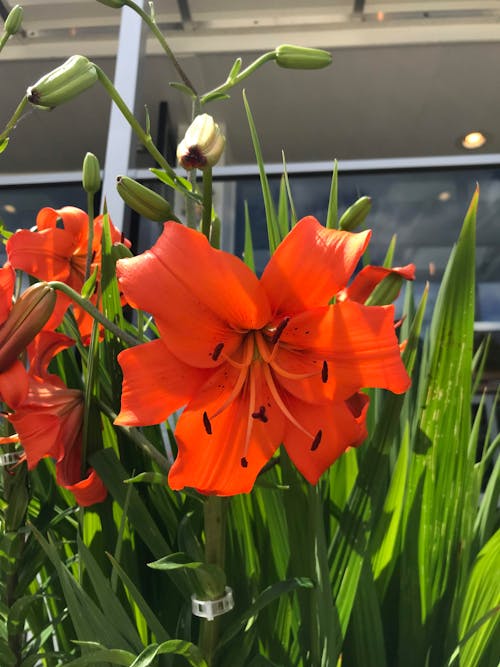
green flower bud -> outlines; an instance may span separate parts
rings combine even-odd
[[[172,212],[171,205],[163,197],[131,178],[126,176],[119,176],[116,183],[117,191],[125,203],[131,208],[144,217],[157,222],[163,222],[169,220],[177,220]]]
[[[79,55],[73,55],[65,63],[42,77],[32,86],[27,89],[27,97],[29,102],[36,106],[47,108],[52,108],[70,100],[92,86],[97,80],[97,71],[94,65],[86,57]]]
[[[84,189],[87,193],[92,195],[99,191],[101,184],[100,167],[98,159],[94,154],[87,152],[83,162],[82,179],[82,184]]]
[[[281,67],[295,69],[318,69],[323,68],[331,64],[332,60],[331,54],[325,50],[298,46],[284,44],[279,46],[275,50],[275,56],[277,64]]]
[[[372,201],[370,197],[364,196],[357,200],[354,204],[347,209],[341,217],[339,223],[339,229],[347,231],[352,231],[361,225],[369,214],[372,205]]]
[[[19,5],[15,5],[9,13],[5,21],[4,28],[5,32],[9,35],[14,35],[21,29],[23,17],[23,8]]]
[[[177,158],[180,165],[188,170],[197,168],[202,170],[213,166],[219,161],[225,146],[225,138],[218,125],[210,115],[206,114],[202,114],[195,117],[185,134],[184,138],[177,147]]]
[[[26,347],[41,330],[51,316],[56,300],[56,292],[47,283],[39,282],[28,288],[19,298],[13,306],[5,322],[0,328],[0,373],[10,367]]]
[[[125,5],[125,1],[123,0],[98,0],[100,3],[109,7],[117,9],[121,8]]]

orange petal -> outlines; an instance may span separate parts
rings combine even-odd
[[[213,416],[224,404],[238,380],[240,371],[226,364],[218,368],[182,414],[177,425],[175,434],[178,446],[178,456],[169,473],[169,483],[172,489],[177,490],[187,487],[193,487],[206,494],[231,495],[250,491],[260,470],[272,456],[282,440],[284,429],[284,417],[274,400],[263,378],[261,364],[256,361],[249,371],[240,395],[234,400],[218,416]]]
[[[29,386],[28,374],[20,361],[16,361],[7,369],[0,373],[0,398],[12,409],[16,409],[25,399],[27,395]]]
[[[86,241],[88,234],[88,218],[87,213],[73,206],[67,206],[57,210],[49,207],[41,209],[37,215],[36,223],[39,231],[47,229],[55,229],[59,219],[62,219],[64,229],[72,236],[75,247],[79,246]]]
[[[0,325],[4,323],[8,316],[12,307],[12,299],[15,277],[14,271],[11,265],[7,263],[0,270]]]
[[[365,306],[352,301],[344,301],[330,307],[304,313],[293,318],[282,334],[280,342],[299,349],[307,349],[313,354],[328,361],[329,375],[335,382],[334,400],[346,399],[361,388],[376,387],[388,389],[395,393],[403,393],[410,385],[410,380],[401,359],[400,350],[393,323],[394,313],[394,306]]]
[[[343,401],[325,406],[313,406],[304,403],[295,397],[289,396],[286,401],[291,412],[300,424],[314,436],[314,441],[288,421],[284,441],[284,445],[291,459],[300,472],[311,484],[315,484],[326,469],[349,447],[357,445],[367,436],[365,423],[366,411],[364,407],[354,415],[352,409]]]
[[[173,412],[189,402],[195,392],[206,380],[208,371],[191,367],[178,360],[166,347],[161,338],[123,351],[117,356],[124,375],[122,389],[121,410],[115,422],[115,424],[133,426],[155,424],[162,422]]]
[[[300,220],[275,251],[262,276],[261,282],[267,293],[275,315],[301,312],[307,309],[327,305],[332,297],[346,285],[369,241],[371,231],[355,233],[326,229],[314,217],[307,217]]]
[[[63,484],[58,477],[57,482],[71,492],[72,492],[78,505],[85,507],[104,501],[107,495],[107,490],[102,481],[92,467],[85,478],[73,484]]]
[[[73,339],[61,333],[42,330],[28,346],[28,356],[30,364],[30,375],[43,379],[48,379],[64,387],[62,380],[56,375],[48,373],[48,366],[53,357],[64,349],[67,349],[76,343]]]
[[[71,272],[70,259],[74,249],[74,240],[68,232],[62,229],[49,229],[41,232],[32,232],[28,230],[19,230],[9,238],[6,247],[9,261],[15,269],[19,269],[41,280],[58,280],[67,282]]]
[[[20,442],[25,452],[28,466],[30,470],[34,468],[42,458],[49,456],[57,459],[60,454],[60,447],[59,432],[60,422],[56,415],[37,411],[21,409],[8,417],[10,421],[18,433]]]
[[[342,299],[348,299],[363,303],[367,300],[376,286],[386,277],[391,274],[395,274],[406,280],[414,280],[415,276],[415,264],[409,264],[403,267],[388,268],[370,265],[363,268],[355,277],[351,284],[340,294],[338,298]]]
[[[167,346],[175,355],[190,365],[202,367],[213,367],[212,354],[217,345],[224,343],[226,353],[230,354],[241,344],[241,332],[250,329],[258,329],[264,326],[270,317],[269,304],[257,278],[239,259],[225,252],[213,249],[202,234],[174,222],[166,222],[160,238],[152,249],[135,258],[120,260],[117,264],[117,273],[121,287],[128,302],[134,307],[147,311],[154,316]]]

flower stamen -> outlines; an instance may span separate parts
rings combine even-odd
[[[207,434],[210,435],[212,434],[212,430],[211,423],[206,411],[203,414],[203,423]]]
[[[321,441],[322,437],[322,430],[320,429],[315,436],[310,448],[311,451],[315,451],[318,447]]]
[[[327,383],[328,379],[328,373],[329,369],[328,368],[328,364],[326,360],[323,362],[321,374],[323,383]]]
[[[314,442],[315,438],[298,422],[285,405],[274,382],[274,380],[270,371],[269,366],[264,364],[263,367],[263,372],[270,391],[277,405],[288,420],[297,428]]]
[[[271,344],[275,345],[278,341],[287,325],[288,325],[290,318],[291,317],[285,317],[279,324],[276,328],[270,341],[272,343]]]
[[[224,344],[225,343],[221,342],[216,345],[212,354],[212,359],[213,361],[217,361],[224,347]]]

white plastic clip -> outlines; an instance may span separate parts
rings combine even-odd
[[[216,617],[224,614],[233,609],[234,605],[233,592],[230,587],[226,586],[224,596],[215,600],[198,600],[195,596],[191,596],[192,606],[192,611],[193,615],[212,621]]]
[[[20,455],[18,452],[12,452],[10,453],[5,453],[0,455],[0,467],[3,467],[17,463],[19,461]]]

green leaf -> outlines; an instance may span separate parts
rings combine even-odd
[[[275,209],[271,194],[269,183],[265,171],[261,148],[252,114],[247,99],[245,91],[243,91],[243,99],[248,122],[259,171],[261,187],[264,201],[270,253],[272,254],[282,239]]]
[[[124,479],[124,483],[129,484],[143,483],[154,484],[158,484],[165,487],[167,484],[167,476],[157,472],[145,472],[125,480]]]
[[[152,645],[146,648],[137,658],[130,667],[148,667],[152,665],[157,655],[168,654],[175,654],[184,657],[189,664],[193,667],[208,667],[208,666],[199,648],[190,642],[182,640],[169,640],[159,645]]]
[[[94,650],[68,663],[64,663],[64,667],[94,667],[98,664],[107,663],[114,665],[121,665],[125,667],[130,667],[135,659],[134,654],[120,649],[109,649],[96,642],[75,642],[80,645]]]
[[[82,288],[81,293],[82,296],[87,299],[91,297],[94,293],[97,280],[98,269],[99,268],[95,267],[93,272],[85,282]]]
[[[169,86],[187,95],[193,99],[196,99],[196,94],[190,87],[183,83],[179,82],[169,82]]]
[[[0,154],[4,152],[5,151],[7,147],[9,142],[9,138],[7,137],[1,142],[0,143]]]
[[[338,227],[338,163],[335,159],[334,164],[329,197],[326,222],[326,227],[329,229],[334,229]]]
[[[227,80],[231,81],[239,74],[242,64],[242,60],[239,56],[235,61],[228,75]]]
[[[460,664],[469,667],[474,667],[481,664],[481,658],[488,643],[494,636],[500,626],[500,572],[498,558],[500,551],[500,530],[498,530],[486,544],[478,555],[471,573],[461,611],[459,627],[459,634]]]
[[[246,265],[253,271],[255,271],[255,267],[253,247],[251,227],[250,219],[249,214],[248,203],[246,200],[244,204],[245,218],[245,232],[244,249],[243,258]]]
[[[254,602],[234,623],[229,626],[223,634],[219,642],[217,649],[219,651],[245,627],[252,619],[254,620],[262,609],[281,596],[289,593],[299,588],[313,588],[314,584],[310,579],[297,577],[289,580],[279,582],[270,586],[263,591]]]

